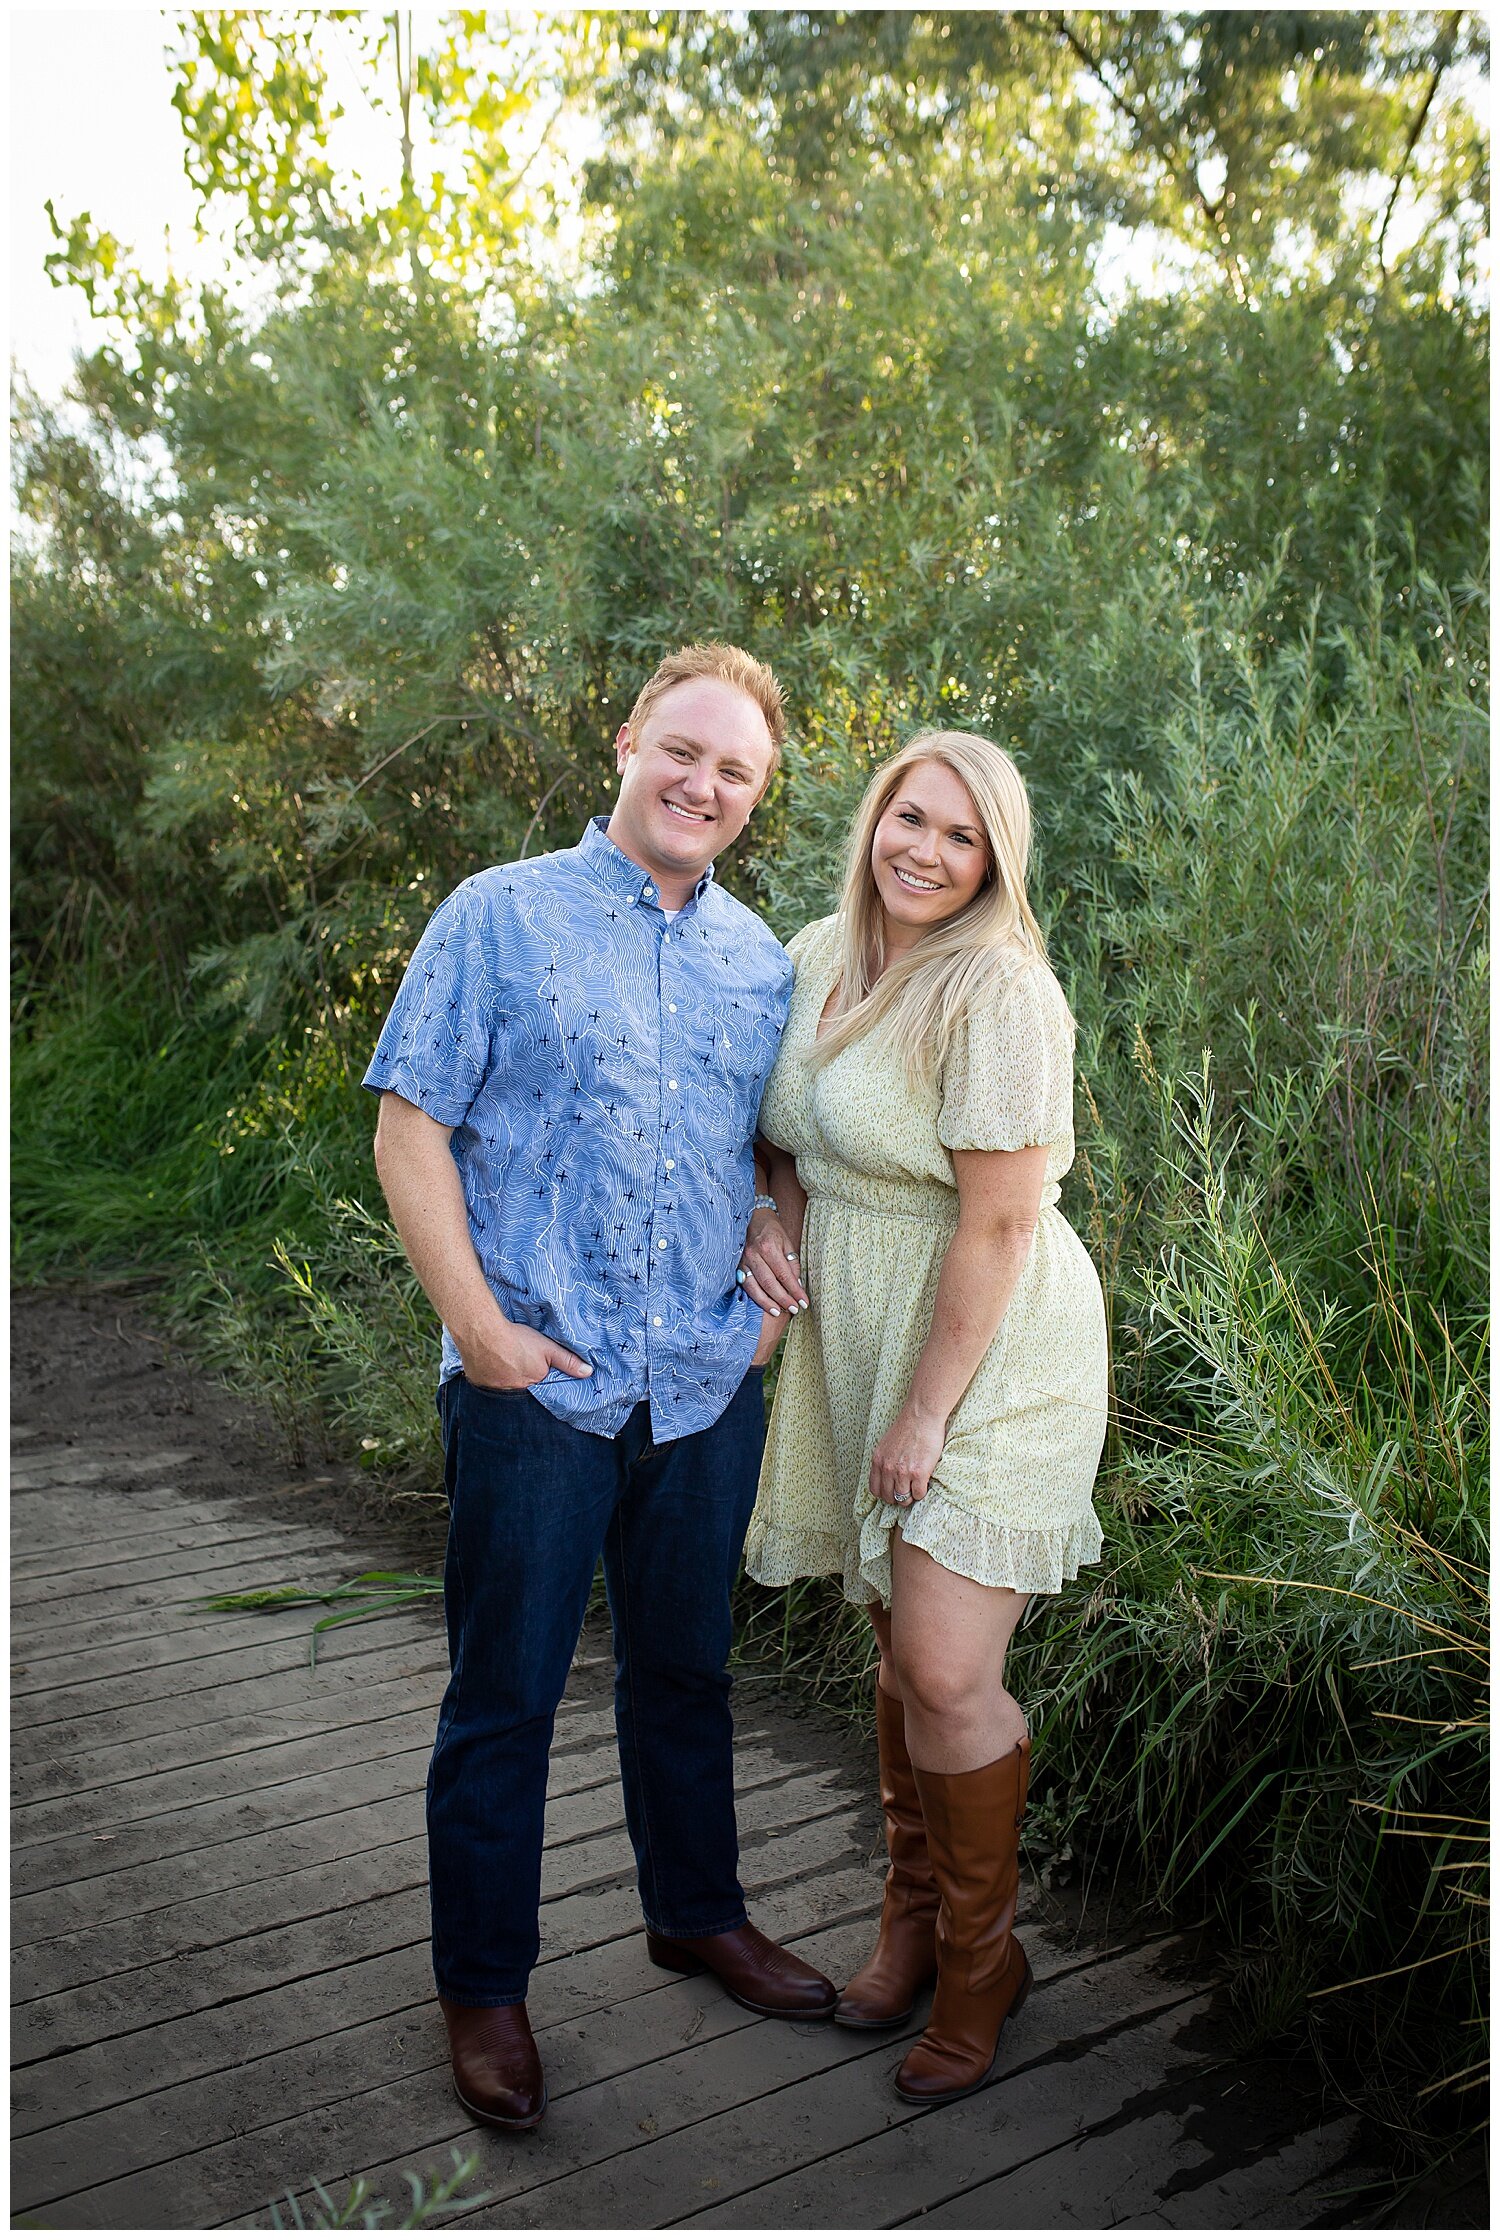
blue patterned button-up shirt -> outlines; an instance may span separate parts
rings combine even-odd
[[[758,918],[705,875],[688,904],[668,921],[653,879],[607,839],[604,818],[594,818],[577,848],[475,874],[441,904],[413,953],[364,1085],[393,1092],[451,1128],[475,1249],[502,1312],[568,1347],[593,1366],[587,1380],[553,1369],[531,1391],[557,1417],[604,1436],[618,1432],[639,1400],[650,1398],[652,1437],[660,1443],[715,1422],[743,1376],[760,1333],[761,1312],[734,1283],[754,1191],[752,1144],[761,1095],[781,1040],[793,974],[789,958]],[[442,1376],[462,1367],[456,1345],[444,1330]]]

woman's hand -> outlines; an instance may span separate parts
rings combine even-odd
[[[874,1498],[902,1509],[910,1506],[928,1492],[931,1476],[941,1456],[946,1432],[946,1419],[918,1414],[907,1404],[874,1449],[869,1483]]]
[[[779,1337],[791,1315],[809,1306],[809,1299],[801,1277],[799,1256],[778,1213],[762,1207],[752,1213],[739,1265],[744,1274],[744,1289],[753,1302],[762,1308]]]

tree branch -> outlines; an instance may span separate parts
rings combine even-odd
[[[1433,68],[1424,98],[1411,126],[1381,223],[1376,244],[1376,260],[1383,280],[1386,275],[1384,252],[1387,233],[1407,171],[1436,96],[1442,78],[1451,60],[1461,21],[1461,10],[1449,14],[1442,48]]]
[[[1221,259],[1238,302],[1244,303],[1247,293],[1241,264],[1225,223],[1223,201],[1212,202],[1205,192],[1190,153],[1175,143],[1161,119],[1132,102],[1121,88],[1106,75],[1103,59],[1092,54],[1061,11],[1050,13],[1047,19],[1121,112],[1128,117],[1143,143],[1154,151],[1165,164],[1173,184],[1184,183],[1220,245]]]

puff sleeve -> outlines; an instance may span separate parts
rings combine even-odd
[[[1039,962],[1025,965],[992,1001],[970,1015],[956,1036],[944,1067],[937,1133],[948,1150],[1016,1150],[1030,1146],[1071,1143],[1073,1131],[1073,1029],[1065,998],[1050,968]]]

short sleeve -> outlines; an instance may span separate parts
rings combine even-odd
[[[1042,963],[1025,966],[992,1000],[970,1015],[957,1034],[944,1067],[938,1138],[950,1150],[1015,1150],[1036,1145],[1049,1145],[1071,1137],[1073,1121],[1072,1051],[1073,1032],[1066,1002],[1052,972]]]
[[[489,952],[492,913],[477,880],[468,880],[443,902],[430,920],[412,956],[364,1080],[367,1089],[394,1092],[444,1126],[457,1126],[465,1119],[490,1069],[491,1026],[497,1005]]]

